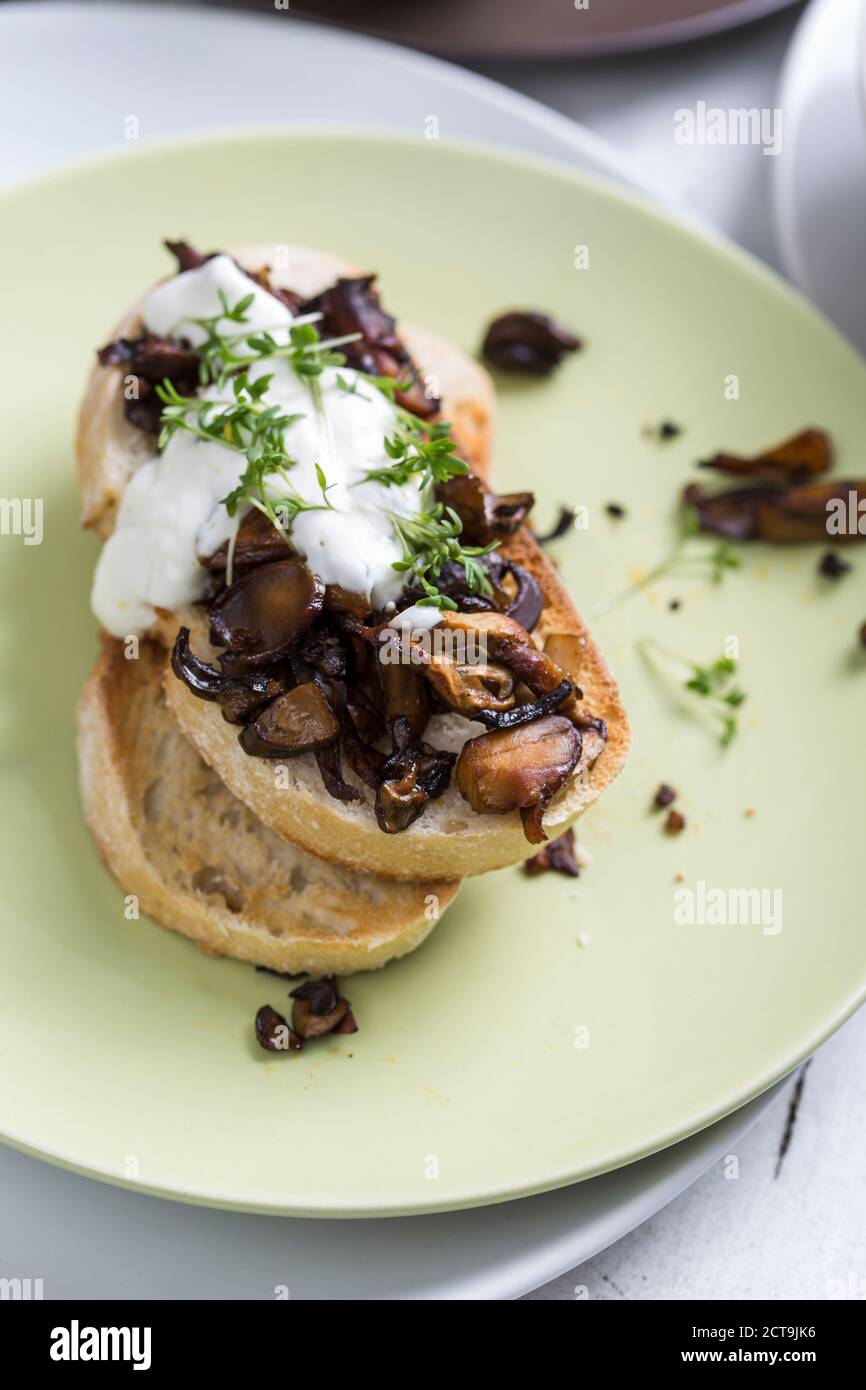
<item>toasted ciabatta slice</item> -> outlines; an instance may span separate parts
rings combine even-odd
[[[396,879],[454,878],[515,864],[532,853],[518,814],[480,815],[469,808],[454,784],[403,833],[387,836],[377,825],[370,793],[347,772],[364,799],[360,803],[338,802],[328,795],[312,754],[280,762],[278,778],[273,763],[245,755],[237,743],[237,728],[225,723],[217,707],[196,699],[169,671],[166,681],[167,705],[188,737],[234,793],[283,838],[334,862]],[[587,736],[582,761],[546,812],[544,826],[549,837],[561,834],[616,776],[625,759],[629,740],[627,720],[614,681],[559,580],[529,531],[524,528],[502,550],[534,574],[542,588],[545,608],[533,637],[541,643],[552,634],[578,636],[584,648],[579,673],[586,714],[605,719],[610,737],[599,757],[598,740]],[[111,533],[118,500],[131,473],[152,451],[152,443],[124,419],[121,369],[95,367],[83,402],[78,441],[79,470],[84,498],[84,521],[105,536]],[[447,341],[403,325],[399,331],[422,371],[435,378],[462,454],[482,477],[488,478],[494,397],[487,373]],[[307,248],[294,248],[287,256],[289,269],[273,275],[275,283],[306,295],[315,294],[341,274],[354,273],[345,263]],[[202,609],[160,613],[154,635],[171,644],[181,624],[191,628],[195,652],[208,659],[211,653]],[[455,751],[484,729],[457,716],[435,716],[429,727],[428,742]],[[274,263],[273,247],[264,245],[234,254],[251,271]],[[127,336],[138,331],[141,317],[134,311],[117,332]]]
[[[123,373],[120,367],[96,364],[91,370],[80,409],[76,445],[79,482],[82,494],[82,525],[95,529],[103,540],[111,535],[120,498],[134,470],[154,454],[154,439],[130,423],[124,414]],[[488,474],[495,399],[490,379],[484,370],[440,336],[410,325],[398,324],[398,332],[412,356],[435,386],[462,452],[482,477]],[[316,296],[342,276],[358,275],[359,271],[338,257],[309,247],[266,244],[250,245],[232,253],[236,261],[250,272],[269,267],[272,284],[307,297]],[[111,338],[134,338],[142,331],[140,308],[137,304],[117,326]]]
[[[519,814],[495,815],[474,813],[452,781],[445,793],[427,805],[421,817],[399,834],[386,834],[377,826],[371,792],[346,768],[343,773],[365,798],[360,802],[338,802],[326,793],[314,758],[311,753],[277,762],[246,755],[238,744],[238,728],[224,721],[218,707],[194,697],[168,666],[164,683],[168,707],[184,732],[235,795],[251,807],[259,818],[284,838],[338,863],[401,880],[424,876],[455,878],[482,873],[522,861],[538,849],[527,841]],[[552,635],[574,635],[583,640],[578,682],[585,697],[580,709],[605,721],[609,735],[603,748],[597,735],[584,735],[584,755],[563,790],[553,799],[543,819],[548,839],[562,834],[618,774],[629,750],[629,727],[615,682],[553,569],[525,527],[501,549],[537,577],[546,605],[533,635],[541,646]],[[485,733],[483,726],[451,714],[433,716],[424,737],[431,745],[457,752],[468,738]],[[203,610],[188,610],[184,622],[191,627],[192,644],[198,655],[213,661]]]
[[[419,946],[456,895],[458,883],[399,883],[333,865],[290,845],[259,822],[197,754],[167,712],[160,687],[167,654],[158,643],[141,642],[138,659],[125,659],[123,643],[104,637],[101,655],[83,690],[78,712],[78,754],[85,815],[105,862],[126,893],[137,895],[142,911],[163,926],[188,936],[209,952],[226,955],[281,971],[344,975],[377,968]]]

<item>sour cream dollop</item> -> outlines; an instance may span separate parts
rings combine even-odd
[[[430,497],[413,481],[394,487],[366,479],[367,470],[390,465],[383,443],[399,424],[395,406],[351,368],[326,368],[319,377],[322,411],[317,409],[308,384],[285,360],[274,358],[255,363],[249,370],[249,381],[271,376],[263,401],[299,418],[283,430],[285,449],[293,461],[288,471],[292,487],[306,502],[323,502],[315,466],[320,465],[328,484],[329,508],[299,513],[291,528],[292,544],[324,582],[368,597],[377,608],[395,601],[406,583],[404,574],[392,568],[404,555],[391,515],[412,518],[430,505]],[[236,487],[247,465],[242,453],[178,429],[162,452],[144,463],[132,477],[122,497],[113,534],[104,545],[96,569],[91,598],[94,615],[108,632],[119,637],[142,634],[153,624],[156,607],[174,609],[201,598],[207,589],[208,573],[199,561],[229,540],[236,526],[222,500]],[[141,307],[145,327],[156,334],[185,336],[197,347],[207,338],[204,329],[193,321],[221,313],[220,293],[230,307],[252,294],[243,325],[223,323],[224,333],[269,331],[278,343],[287,341],[292,317],[287,308],[243,273],[228,256],[218,256],[153,288]],[[275,499],[289,491],[275,474],[267,486]],[[202,393],[203,398],[220,399],[225,395],[212,385]]]

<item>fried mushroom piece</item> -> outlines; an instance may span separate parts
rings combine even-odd
[[[438,590],[454,601],[460,612],[500,611],[514,618],[527,632],[531,632],[538,622],[544,607],[543,595],[539,583],[529,571],[507,558],[494,552],[480,558],[480,562],[486,570],[491,593],[470,592],[465,567],[458,562],[448,561],[443,565],[436,582]],[[423,597],[423,590],[411,587],[404,590],[399,607],[409,607]]]
[[[490,729],[513,729],[544,717],[571,700],[575,689],[569,681],[563,680],[557,687],[533,700],[517,705],[503,712],[490,709],[479,709],[473,717]]]
[[[473,472],[458,474],[438,485],[436,490],[437,500],[455,511],[463,524],[461,539],[474,545],[486,545],[512,536],[525,521],[534,504],[534,494],[528,492],[503,495],[494,494]]]
[[[531,843],[540,843],[546,839],[542,824],[544,812],[555,794],[565,783],[581,758],[582,737],[570,721],[558,715],[549,716],[511,730],[487,733],[466,743],[457,761],[456,780],[461,794],[477,814],[504,814],[520,810],[526,837]]]
[[[395,834],[404,830],[419,817],[429,800],[437,798],[447,789],[456,755],[421,742],[414,742],[407,721],[398,720],[395,724],[394,733],[395,748],[382,767],[382,779],[376,794],[375,810],[378,824],[385,833]]]
[[[238,577],[259,566],[284,559],[289,555],[286,542],[269,518],[256,508],[252,506],[241,520],[236,534],[232,562],[233,577]],[[227,569],[228,541],[208,557],[200,558],[200,563],[216,575],[224,575]]]
[[[469,614],[446,612],[442,620],[449,628],[475,634],[484,645],[488,659],[505,666],[537,697],[546,696],[567,680],[570,688],[561,712],[577,722],[579,715],[577,702],[583,698],[582,691],[551,658],[546,651],[541,651],[535,646],[526,630],[508,615],[500,613],[478,613]]]
[[[828,472],[833,462],[833,447],[830,437],[825,431],[815,428],[808,428],[756,456],[748,457],[722,452],[701,462],[698,466],[736,477],[784,484],[803,481]]]
[[[801,484],[784,489],[767,483],[710,494],[705,493],[698,484],[690,484],[683,492],[683,504],[694,509],[700,530],[736,541],[761,540],[776,544],[815,543],[842,543],[865,539],[858,527],[846,524],[838,529],[831,527],[834,513],[841,511],[846,518],[852,512],[858,516],[860,504],[866,500],[866,479]]]
[[[298,686],[274,699],[238,737],[244,751],[250,755],[264,757],[286,757],[319,750],[331,743],[339,736],[339,723],[321,690],[312,681]]]
[[[184,240],[173,241],[166,239],[163,243],[170,254],[174,256],[178,264],[178,273],[182,273],[190,270],[199,268],[216,253],[205,254],[200,252],[189,243]]]
[[[122,365],[128,377],[135,378],[135,389],[130,393],[124,392],[124,412],[129,422],[146,433],[158,433],[163,405],[156,393],[155,387],[168,378],[182,395],[194,395],[199,385],[199,357],[186,339],[160,336],[146,333],[137,339],[116,339],[98,351],[98,360],[102,366]]]
[[[459,664],[446,658],[434,656],[425,672],[427,679],[446,706],[470,719],[478,718],[481,711],[500,713],[511,710],[515,704],[514,677],[505,666],[492,663]]]
[[[580,876],[580,865],[578,860],[573,827],[562,835],[549,842],[537,853],[525,862],[523,866],[524,872],[531,878],[550,871],[569,877],[576,878]]]
[[[440,403],[437,395],[428,396],[419,371],[397,333],[395,321],[382,307],[375,285],[376,275],[369,274],[359,277],[338,279],[336,283],[305,305],[305,311],[321,311],[323,336],[339,336],[360,332],[360,340],[343,345],[342,349],[350,366],[372,375],[390,377],[409,384],[396,392],[397,403],[424,420],[438,413]]]
[[[292,681],[289,673],[277,667],[267,671],[254,671],[236,676],[228,675],[217,670],[194,655],[189,646],[189,629],[183,626],[179,631],[172,651],[171,662],[174,673],[192,693],[202,699],[218,703],[226,720],[231,723],[244,724],[259,710],[287,690]]]
[[[574,524],[577,513],[573,508],[560,506],[558,517],[550,529],[544,533],[535,532],[535,538],[538,544],[544,546],[561,538],[569,532]]]
[[[255,1033],[256,1039],[262,1049],[273,1052],[302,1050],[302,1042],[300,1036],[290,1028],[285,1017],[269,1005],[262,1005],[255,1015]]]
[[[335,585],[326,585],[324,604],[326,611],[348,615],[363,623],[368,617],[370,613],[370,601],[363,596],[351,593]]]
[[[551,632],[546,638],[543,649],[545,654],[574,684],[578,683],[586,647],[586,638],[583,634]]]
[[[511,311],[498,317],[489,325],[482,346],[482,355],[495,366],[506,371],[524,372],[541,376],[549,375],[560,363],[565,354],[579,350],[582,345],[581,341],[547,315],[529,311]]]
[[[344,780],[340,744],[336,740],[324,747],[314,750],[316,762],[326,790],[333,798],[343,802],[362,801],[362,797],[358,790]]]
[[[226,589],[213,602],[209,610],[211,643],[228,649],[221,663],[232,674],[268,665],[286,653],[308,629],[323,608],[324,586],[300,559],[291,558],[256,567]]]
[[[431,710],[430,703],[422,675],[418,668],[401,662],[379,662],[379,670],[384,699],[385,719],[388,729],[393,729],[396,721],[405,720],[413,739],[419,740],[429,721]]]
[[[496,571],[498,585],[503,586],[511,579],[514,584],[514,592],[512,597],[505,589],[507,601],[501,610],[529,633],[533,631],[539,622],[544,606],[544,599],[540,584],[533,574],[520,565],[493,555],[489,559],[500,562],[490,566]]]
[[[350,1013],[350,1002],[338,994],[336,977],[330,976],[320,979],[306,981],[289,993],[293,1000],[292,1017],[292,1029],[304,1042],[338,1030],[343,1021]],[[357,1023],[354,1028],[340,1031],[357,1031]]]
[[[698,483],[692,483],[685,488],[682,495],[683,506],[693,509],[699,530],[733,541],[753,540],[758,537],[758,509],[764,501],[770,502],[781,494],[771,485],[757,485],[753,487],[737,488],[717,493],[707,493]]]

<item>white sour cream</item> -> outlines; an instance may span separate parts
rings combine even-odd
[[[424,606],[414,605],[398,613],[390,620],[388,626],[404,635],[421,635],[429,631],[442,621],[442,614],[439,609],[430,605]]]
[[[273,376],[264,401],[279,404],[286,414],[302,416],[284,430],[285,449],[294,462],[288,473],[295,491],[308,502],[323,502],[315,468],[319,463],[329,485],[329,509],[299,513],[291,527],[292,544],[324,582],[370,598],[378,608],[396,600],[407,578],[392,567],[403,553],[388,512],[409,518],[425,508],[431,499],[411,481],[399,488],[365,480],[366,470],[389,465],[383,439],[393,433],[399,419],[390,401],[350,368],[326,369],[319,378],[324,413],[318,414],[308,386],[284,360],[272,359],[250,367],[249,380]],[[230,539],[236,524],[221,501],[237,484],[247,464],[239,452],[178,429],[163,451],[138,469],[123,494],[113,534],[105,544],[98,561],[91,598],[93,610],[101,625],[114,636],[141,635],[152,625],[156,607],[173,609],[202,598],[209,578],[199,560]],[[281,342],[292,317],[283,305],[241,273],[228,256],[219,256],[154,288],[141,308],[145,326],[154,333],[184,335],[197,346],[205,335],[190,319],[211,317],[220,311],[220,290],[231,307],[250,293],[254,298],[245,313],[248,323],[225,332],[269,330]],[[413,609],[427,627],[439,619],[435,609]],[[267,484],[274,498],[286,490],[275,474]],[[338,385],[338,377],[358,388],[351,394]],[[221,398],[216,386],[203,392],[204,397]]]

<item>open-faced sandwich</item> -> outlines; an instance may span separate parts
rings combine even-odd
[[[628,723],[607,667],[527,525],[532,494],[496,495],[489,480],[494,392],[484,370],[442,338],[396,322],[382,309],[373,278],[310,248],[266,245],[206,256],[176,242],[177,273],[147,292],[99,353],[82,406],[77,446],[84,521],[103,538],[91,602],[105,635],[102,655],[81,699],[79,744],[86,815],[111,870],[151,916],[214,949],[280,969],[330,973],[377,966],[419,944],[463,877],[517,863],[566,830],[620,770],[628,747]]]

